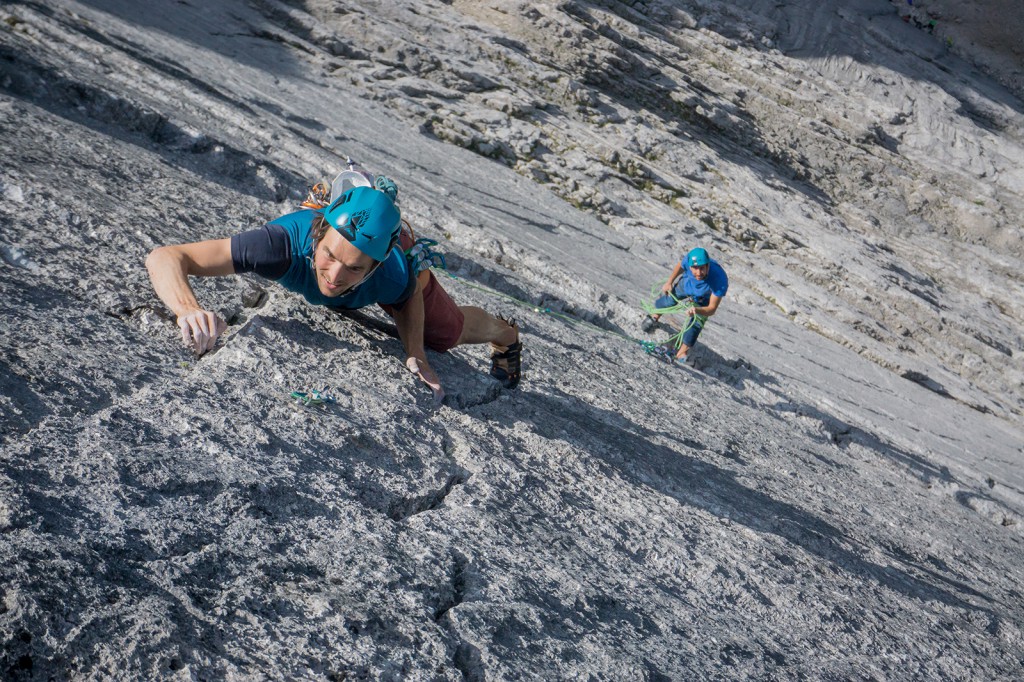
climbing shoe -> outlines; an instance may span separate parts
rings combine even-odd
[[[517,340],[509,346],[502,346],[491,343],[491,365],[490,375],[502,383],[505,388],[512,389],[518,385],[521,377],[521,363],[522,343],[518,339],[518,325],[514,319],[501,318],[517,331]]]
[[[646,315],[641,323],[641,328],[644,333],[649,333],[657,327],[658,323],[652,316]]]

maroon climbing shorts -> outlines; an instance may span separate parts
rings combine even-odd
[[[436,279],[433,273],[429,272],[429,278],[423,292],[425,314],[424,319],[424,342],[427,347],[439,352],[444,352],[456,346],[462,333],[464,324],[464,314]]]
[[[456,346],[462,333],[464,322],[464,314],[438,282],[432,272],[428,272],[427,284],[423,287],[424,321],[424,345],[429,348],[438,352],[445,352]],[[393,306],[379,304],[393,318],[395,310]]]

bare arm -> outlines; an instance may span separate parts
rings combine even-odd
[[[230,248],[230,239],[221,239],[186,244],[163,246],[152,251],[146,259],[146,265],[154,289],[159,298],[172,310],[182,331],[183,342],[201,354],[213,348],[217,338],[226,328],[226,323],[212,312],[204,309],[198,302],[188,280],[188,276],[220,276],[234,274]]]
[[[427,361],[423,341],[424,321],[423,289],[431,273],[425,270],[418,275],[416,289],[401,310],[395,310],[394,317],[399,335],[407,354],[406,366],[433,390],[435,403],[440,403],[444,397],[444,392],[439,379]]]
[[[220,276],[234,274],[230,249],[230,238],[185,244],[164,246],[152,251],[146,259],[146,265],[155,291],[159,298],[178,316],[201,308],[188,282],[188,276]]]
[[[706,317],[709,317],[713,315],[717,309],[722,299],[722,297],[712,294],[710,296],[708,305],[701,307],[697,307],[691,308],[692,314],[702,315]]]
[[[424,319],[423,287],[424,283],[422,272],[417,279],[416,289],[405,304],[400,310],[396,310],[394,315],[399,334],[406,352],[407,356],[416,358],[426,362],[423,341]]]

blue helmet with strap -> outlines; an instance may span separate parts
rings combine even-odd
[[[686,264],[690,267],[698,267],[709,264],[710,260],[708,252],[704,248],[698,247],[690,250],[686,257]]]
[[[348,190],[335,200],[324,210],[323,215],[326,221],[349,242],[362,252],[379,262],[384,261],[398,240],[401,227],[401,213],[386,192],[371,187],[357,186]]]

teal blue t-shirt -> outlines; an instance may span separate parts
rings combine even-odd
[[[390,305],[400,308],[415,290],[416,278],[402,250],[396,246],[383,263],[367,280],[345,295],[337,297],[324,296],[320,291],[312,264],[313,250],[310,228],[318,213],[307,209],[282,216],[270,222],[263,228],[234,235],[231,239],[231,252],[235,273],[252,272],[276,281],[289,290],[300,294],[311,304],[347,309],[355,309],[376,303]]]

